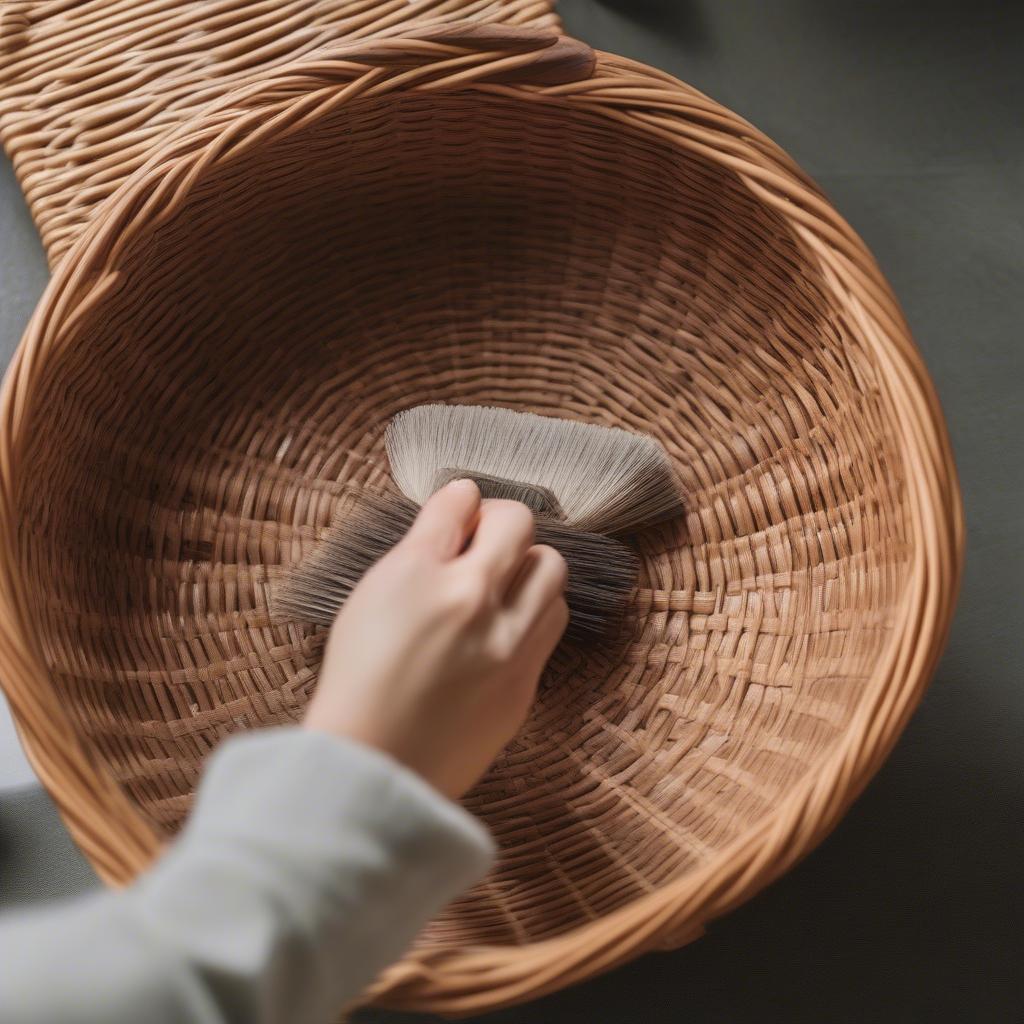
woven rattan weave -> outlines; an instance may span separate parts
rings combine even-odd
[[[341,29],[306,28],[303,42],[231,32],[231,9],[370,8],[372,4],[222,4],[227,43],[208,59],[183,35],[181,65],[137,59],[180,98],[157,114],[121,79],[168,3],[108,3],[110,48],[78,52],[70,3],[5,4],[0,101],[4,134],[56,267],[3,390],[0,453],[0,675],[31,757],[82,847],[108,881],[122,884],[147,864],[184,817],[205,756],[226,733],[297,718],[314,683],[324,634],[300,623],[274,625],[267,612],[267,579],[311,547],[346,487],[387,487],[382,431],[401,408],[436,401],[503,405],[647,431],[666,446],[686,494],[687,515],[641,537],[642,576],[629,638],[621,646],[558,659],[527,726],[465,803],[491,826],[502,852],[493,876],[442,914],[371,993],[388,1004],[457,1013],[506,1005],[579,980],[647,950],[681,945],[787,868],[832,827],[884,758],[918,700],[944,643],[959,574],[962,529],[955,472],[935,395],[894,298],[865,247],[795,164],[757,130],[693,89],[650,68],[534,31],[400,25],[392,38],[343,42]],[[510,4],[515,21],[556,25],[544,4]]]

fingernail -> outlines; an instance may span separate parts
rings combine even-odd
[[[458,488],[462,490],[477,489],[477,485],[471,478],[463,477],[449,482],[448,487],[453,488]]]

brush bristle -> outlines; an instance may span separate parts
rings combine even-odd
[[[317,546],[272,589],[272,610],[277,618],[292,618],[328,627],[363,575],[405,535],[419,511],[415,503],[402,496],[364,492],[343,504]],[[566,595],[571,620],[565,636],[578,642],[613,637],[620,627],[637,579],[638,562],[632,551],[614,539],[581,531],[560,523],[538,518],[536,525],[535,542],[555,547],[565,557],[569,571]]]
[[[386,448],[395,482],[405,495],[421,505],[431,495],[441,472],[453,466],[466,475],[482,474],[538,487],[553,494],[568,524],[591,533],[615,533],[637,528],[677,515],[682,509],[680,493],[666,452],[653,438],[615,428],[490,407],[433,404],[413,407],[395,416],[386,432]]]

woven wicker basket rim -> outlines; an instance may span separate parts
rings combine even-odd
[[[17,487],[38,374],[49,356],[76,341],[75,323],[117,283],[116,264],[125,244],[175,210],[193,182],[213,161],[233,159],[245,146],[262,144],[359,97],[411,90],[469,89],[530,102],[574,106],[661,138],[730,169],[750,192],[785,218],[837,301],[850,313],[878,360],[885,401],[901,429],[897,441],[906,470],[913,558],[890,644],[874,670],[851,725],[823,766],[800,781],[775,810],[708,864],[601,918],[555,938],[525,946],[424,951],[387,970],[370,994],[389,1004],[458,1014],[529,999],[601,972],[647,949],[677,945],[699,935],[704,922],[738,905],[799,860],[828,833],[884,760],[927,685],[948,633],[962,566],[963,519],[955,468],[937,397],[894,297],[864,244],[787,155],[753,127],[681,81],[632,61],[600,52],[593,78],[561,86],[500,85],[479,81],[504,54],[485,55],[458,70],[430,63],[393,73],[319,59],[297,62],[227,96],[173,134],[105,204],[58,267],[19,346],[0,395],[0,497],[4,525],[0,544],[0,669],[28,755],[78,840],[107,881],[124,883],[157,853],[160,842],[77,738],[47,682],[43,659],[33,643],[29,605],[18,578]]]

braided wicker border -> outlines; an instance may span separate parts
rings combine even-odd
[[[94,211],[143,162],[176,126],[199,114],[204,107],[263,71],[283,66],[342,41],[394,35],[460,20],[558,31],[561,25],[548,0],[323,0],[315,4],[305,0],[89,0],[72,4],[58,0],[0,0],[0,140],[11,159],[53,268],[85,226]]]
[[[75,316],[102,297],[121,246],[175,210],[197,170],[305,125],[341,104],[400,90],[474,89],[504,94],[525,102],[569,104],[650,133],[730,168],[752,193],[786,219],[877,360],[885,404],[899,429],[898,446],[906,471],[908,518],[913,550],[901,606],[888,649],[873,672],[852,723],[825,765],[802,780],[772,812],[711,863],[618,910],[554,939],[516,948],[482,947],[418,952],[386,971],[368,995],[386,1005],[458,1014],[490,1009],[533,998],[604,971],[650,949],[676,947],[698,936],[707,921],[737,906],[797,861],[827,834],[884,760],[924,691],[947,637],[961,570],[963,523],[956,473],[938,401],[895,299],[862,242],[786,155],[753,128],[694,89],[639,64],[602,53],[590,79],[545,87],[494,82],[529,70],[537,54],[466,50],[420,39],[393,39],[270,73],[218,103],[164,143],[102,209],[59,268],[31,322],[5,383],[2,398],[4,428],[0,441],[0,672],[33,764],[56,799],[77,840],[109,882],[125,883],[157,854],[160,843],[110,778],[98,768],[66,722],[37,650],[19,575],[16,492],[22,467],[26,425],[43,365],[52,352],[74,341]]]

